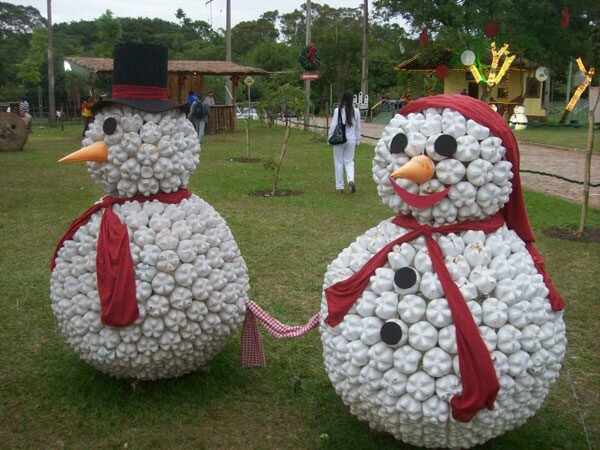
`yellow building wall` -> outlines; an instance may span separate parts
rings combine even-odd
[[[448,76],[444,80],[444,94],[459,94],[462,90],[467,88],[467,83],[465,79],[465,75],[463,72],[459,72],[451,71]]]
[[[532,71],[510,71],[510,75],[508,79],[509,89],[509,102],[523,96],[526,88],[527,77],[534,77],[536,72]],[[466,72],[454,71],[450,71],[449,75],[444,80],[444,94],[458,94],[464,89],[468,89],[469,82],[465,77]],[[540,88],[540,97],[534,98],[524,98],[522,103],[526,110],[526,115],[541,118],[546,118],[546,110],[542,107],[543,85]],[[505,84],[506,78],[499,85],[491,88],[491,97],[498,103],[504,102],[504,96],[498,95],[498,87],[503,88]],[[479,91],[481,95],[481,87]]]

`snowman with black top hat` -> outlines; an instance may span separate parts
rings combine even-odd
[[[247,268],[229,228],[221,216],[206,202],[185,188],[199,161],[200,147],[197,134],[185,113],[186,106],[171,101],[167,94],[168,59],[166,48],[158,45],[127,43],[116,45],[114,55],[112,98],[95,104],[95,119],[85,134],[81,149],[63,158],[61,162],[86,161],[90,175],[107,195],[72,223],[58,245],[51,263],[52,273],[50,287],[53,312],[68,343],[83,360],[104,373],[120,378],[157,379],[178,376],[203,367],[223,346],[226,340],[244,320],[249,287]]]
[[[375,148],[372,173],[382,200],[398,214],[362,234],[331,263],[325,276],[320,328],[326,370],[335,389],[352,413],[376,430],[389,432],[402,441],[421,447],[465,448],[478,445],[522,424],[539,409],[558,373],[566,350],[565,326],[562,316],[564,303],[545,271],[543,260],[535,248],[521,190],[518,145],[510,127],[485,103],[462,95],[439,95],[413,101],[390,121]]]

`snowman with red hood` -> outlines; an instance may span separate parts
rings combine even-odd
[[[480,444],[522,424],[539,409],[558,373],[566,350],[565,326],[561,313],[565,305],[545,271],[543,260],[532,245],[534,238],[525,209],[520,182],[518,145],[510,129],[485,103],[467,96],[440,95],[413,101],[390,121],[376,147],[372,173],[382,200],[398,214],[362,234],[331,263],[325,276],[320,328],[326,370],[335,389],[352,413],[376,430],[389,432],[401,441],[420,447],[464,448]]]
[[[87,161],[89,175],[108,194],[72,223],[58,245],[51,263],[51,290],[52,310],[68,343],[83,360],[104,373],[120,378],[158,379],[178,376],[206,366],[209,359],[221,349],[227,339],[244,320],[249,286],[246,265],[225,221],[209,204],[185,188],[199,161],[200,144],[192,123],[186,118],[185,107],[170,100],[167,95],[168,56],[166,48],[157,44],[117,44],[114,55],[112,99],[95,104],[95,119],[86,132],[82,148],[60,161]]]

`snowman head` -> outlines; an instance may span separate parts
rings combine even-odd
[[[373,175],[383,202],[401,214],[414,216],[419,222],[439,225],[469,220],[481,220],[491,217],[507,204],[512,191],[513,165],[507,158],[505,145],[502,138],[494,134],[488,123],[479,122],[475,112],[461,108],[453,109],[453,100],[479,103],[477,111],[484,105],[486,121],[491,117],[499,122],[503,120],[484,103],[473,99],[466,100],[446,95],[428,98],[428,104],[435,104],[435,97],[443,97],[440,107],[419,107],[420,101],[413,102],[417,107],[407,108],[390,121],[376,147],[373,162]]]
[[[62,159],[61,162],[78,161],[87,161],[90,176],[107,194],[125,197],[155,194],[159,192],[173,192],[186,185],[199,160],[200,147],[198,137],[191,123],[187,120],[183,106],[169,100],[167,92],[167,78],[168,56],[166,47],[149,44],[127,44],[116,45],[113,67],[113,94],[111,100],[103,100],[94,106],[95,118],[89,127],[82,142],[83,148]]]
[[[96,115],[95,120],[90,126],[82,143],[85,147],[60,161],[88,161],[88,171],[93,180],[108,194],[125,197],[156,194],[158,192],[173,192],[187,185],[191,173],[195,170],[199,160],[200,147],[197,134],[182,110],[174,109],[159,113],[147,112],[116,104],[104,106]]]

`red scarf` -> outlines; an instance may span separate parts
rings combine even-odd
[[[401,114],[406,116],[410,113],[419,112],[429,108],[450,108],[460,113],[465,117],[489,128],[491,132],[502,140],[502,144],[506,150],[506,159],[512,163],[513,177],[511,181],[512,189],[508,202],[501,211],[509,229],[514,230],[526,244],[527,249],[533,259],[536,268],[543,277],[549,292],[549,298],[553,311],[564,310],[565,303],[555,287],[550,277],[546,272],[543,259],[533,245],[535,237],[530,225],[523,197],[519,171],[520,163],[518,144],[513,132],[504,120],[485,103],[465,95],[444,94],[422,98],[411,102],[401,110]]]
[[[419,224],[413,217],[399,215],[392,222],[412,230],[389,244],[379,252],[358,272],[349,278],[326,289],[325,293],[328,304],[328,316],[325,322],[331,326],[337,326],[367,286],[370,276],[387,262],[387,255],[396,244],[410,241],[424,234],[432,262],[448,300],[456,330],[457,346],[463,390],[461,395],[454,396],[451,401],[453,419],[462,422],[468,422],[484,407],[492,409],[499,387],[491,358],[463,297],[447,270],[440,247],[432,236],[433,232],[443,234],[468,230],[479,230],[489,233],[501,227],[505,220],[508,227],[516,232],[525,243],[537,270],[543,277],[549,292],[549,300],[553,311],[564,310],[565,304],[545,270],[543,259],[533,245],[535,237],[530,226],[524,202],[520,180],[518,144],[514,135],[508,126],[487,104],[467,96],[443,94],[419,99],[402,108],[401,114],[405,115],[431,108],[450,108],[475,121],[488,127],[493,134],[501,139],[506,150],[506,158],[513,166],[512,192],[509,201],[499,213],[484,221],[471,221],[435,227]]]
[[[72,239],[77,230],[88,222],[91,216],[100,210],[105,209],[101,222],[97,246],[96,266],[98,290],[100,298],[102,311],[101,319],[103,324],[114,327],[126,327],[139,318],[139,311],[136,298],[135,275],[130,250],[129,236],[126,225],[122,223],[110,207],[115,204],[122,204],[129,201],[137,201],[141,202],[157,200],[163,203],[174,204],[192,196],[191,192],[184,188],[172,193],[160,193],[148,196],[141,195],[128,198],[106,196],[100,202],[95,204],[71,223],[70,227],[59,242],[54,252],[50,265],[52,271],[55,267],[55,260],[65,241]]]
[[[468,423],[482,408],[492,409],[497,393],[500,388],[490,354],[481,336],[463,296],[447,269],[441,249],[432,234],[436,233],[445,234],[471,230],[480,230],[487,234],[495,231],[505,224],[501,214],[498,213],[485,221],[469,221],[435,227],[420,224],[411,216],[397,215],[392,222],[397,225],[412,230],[389,243],[376,254],[357,272],[347,279],[324,290],[328,306],[328,315],[324,322],[333,327],[339,324],[367,286],[376,269],[385,265],[388,255],[395,245],[412,241],[422,235],[426,237],[427,248],[435,271],[446,295],[456,329],[456,338],[462,384],[462,394],[454,396],[451,401],[452,415],[455,420]]]

